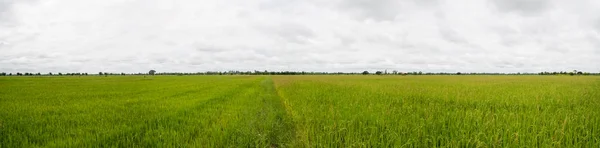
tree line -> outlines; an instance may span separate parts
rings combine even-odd
[[[66,75],[64,76],[71,76],[80,75],[78,76],[88,75],[88,73],[57,73],[55,74],[51,72],[49,73],[44,74],[37,72],[39,73],[27,73],[29,72],[22,73],[18,72],[13,74],[14,73],[8,73],[2,72],[1,71],[0,76],[39,76],[43,75],[47,76],[51,76],[55,75],[60,76]]]
[[[395,70],[390,72],[386,71],[376,71],[372,73],[368,71],[358,72],[318,72],[296,71],[266,71],[268,70],[260,71],[217,71],[197,72],[193,73],[175,72],[156,72],[155,70],[151,70],[146,73],[124,73],[98,72],[97,74],[79,73],[53,73],[51,72],[43,74],[38,72],[39,73],[27,73],[29,72],[21,73],[20,72],[14,73],[9,73],[1,72],[0,76],[86,76],[90,75],[103,76],[126,75],[194,75],[600,75],[600,73],[593,73],[574,70],[569,72],[564,71],[556,72],[523,73],[481,73],[443,72],[436,72],[438,73],[417,71],[409,72],[400,72]]]

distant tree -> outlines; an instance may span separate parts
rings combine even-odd
[[[398,73],[397,69],[396,71],[395,69],[393,72],[394,75],[397,75]]]
[[[7,75],[11,76],[14,74],[10,73]]]
[[[153,75],[157,72],[154,70],[150,70],[149,73],[149,75]]]
[[[378,71],[374,74],[379,75],[380,75],[384,72],[381,71]]]
[[[463,74],[460,72],[455,73],[458,75],[459,75]]]
[[[367,71],[363,71],[362,74],[364,75],[368,75],[370,73]]]
[[[59,72],[58,75],[61,76],[62,76],[62,73]]]
[[[577,74],[579,75],[583,75],[583,72],[582,71],[578,71]]]
[[[121,73],[121,75],[127,75],[125,73]]]
[[[103,72],[99,72],[98,75],[103,75]]]
[[[36,75],[38,75],[38,76],[42,74],[38,72]]]
[[[3,72],[1,73],[0,74],[1,76],[5,76],[7,74]]]
[[[48,75],[53,75],[53,73],[51,72],[49,72]]]
[[[576,74],[573,72],[569,72],[569,76],[570,75],[572,76]]]
[[[420,70],[418,73],[418,75],[422,75],[423,74]]]

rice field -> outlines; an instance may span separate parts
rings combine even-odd
[[[0,147],[215,147],[600,147],[600,77],[594,76],[372,76],[161,76],[145,77],[141,76],[23,77],[0,77]]]

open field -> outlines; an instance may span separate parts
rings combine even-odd
[[[215,147],[411,147],[458,146],[481,147],[600,147],[600,77],[592,76],[158,76],[146,78],[142,76],[85,76],[81,77],[0,77],[0,147],[110,147],[162,147],[166,146]]]

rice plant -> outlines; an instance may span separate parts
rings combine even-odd
[[[590,76],[573,77],[567,76],[156,76],[150,77],[130,76],[90,77],[0,77],[0,147],[596,147],[600,146],[600,77]]]

